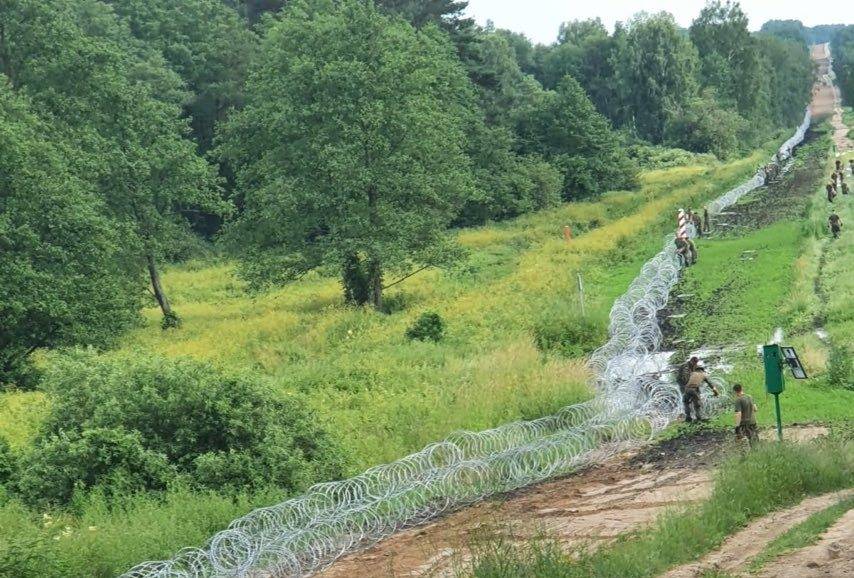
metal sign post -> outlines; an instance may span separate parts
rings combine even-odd
[[[765,379],[766,391],[770,394],[774,395],[778,437],[779,442],[783,440],[781,412],[779,396],[785,389],[785,383],[783,371],[783,366],[788,366],[796,379],[807,379],[807,374],[800,361],[794,348],[781,346],[777,344],[763,346],[763,357],[765,372]]]

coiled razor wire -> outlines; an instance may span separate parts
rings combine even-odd
[[[409,456],[371,469],[351,479],[315,485],[301,496],[270,507],[258,509],[232,522],[229,528],[215,535],[204,548],[185,549],[170,560],[142,563],[124,574],[123,578],[276,578],[305,576],[320,571],[345,554],[371,545],[394,533],[489,496],[523,487],[603,460],[656,434],[682,414],[681,394],[677,385],[655,368],[654,354],[660,349],[662,334],[657,319],[680,275],[682,265],[671,237],[667,239],[662,251],[645,264],[625,294],[615,301],[610,316],[610,340],[592,355],[589,362],[595,373],[596,397],[587,402],[566,407],[553,415],[530,421],[515,422],[482,432],[460,431]],[[707,206],[711,214],[719,212],[765,182],[762,171],[752,178]],[[780,148],[778,160],[788,160],[794,147],[802,141],[810,121],[809,112],[795,135]],[[723,398],[709,398],[705,392],[705,406],[715,412],[726,402]]]

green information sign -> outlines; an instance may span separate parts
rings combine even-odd
[[[778,344],[763,346],[763,354],[765,373],[765,381],[766,389],[768,393],[777,395],[783,392],[785,388],[783,373],[784,360],[781,348]]]

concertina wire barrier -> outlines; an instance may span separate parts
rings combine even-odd
[[[424,523],[442,514],[496,494],[520,488],[604,460],[629,447],[648,440],[683,414],[679,388],[655,360],[663,337],[657,320],[683,268],[670,235],[662,251],[645,264],[624,295],[617,299],[610,312],[609,341],[591,355],[589,363],[594,372],[595,397],[587,402],[565,407],[556,414],[531,421],[518,421],[480,432],[461,431],[397,461],[372,468],[351,479],[314,485],[303,495],[269,507],[254,510],[214,536],[205,547],[184,549],[170,560],[143,563],[123,574],[121,578],[278,578],[307,576],[326,568],[343,555],[367,547],[407,527]],[[711,214],[718,213],[765,182],[762,168],[753,178],[707,205]],[[782,147],[774,160],[787,161],[810,125],[809,110],[800,128]],[[726,401],[725,397],[713,398],[703,392],[706,411],[718,411]]]

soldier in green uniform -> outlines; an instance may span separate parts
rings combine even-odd
[[[829,227],[834,238],[838,238],[841,231],[842,226],[842,222],[840,218],[837,213],[833,211],[828,220]]]
[[[832,181],[826,185],[827,198],[828,202],[834,202],[834,198],[836,197],[836,192],[835,185]]]
[[[692,373],[699,363],[699,357],[694,356],[678,367],[676,375],[677,384],[679,385],[680,390],[684,395],[685,388],[689,380]]]
[[[697,365],[692,372],[685,387],[683,398],[683,402],[686,422],[691,422],[695,419],[699,421],[707,421],[701,416],[702,405],[700,393],[700,389],[703,383],[707,384],[712,390],[714,396],[717,397],[719,393],[716,387],[709,381],[704,369],[701,365]],[[694,415],[692,418],[692,408]]]
[[[695,228],[698,237],[703,237],[703,229],[702,220],[699,214],[690,209],[688,213],[691,221]]]
[[[849,168],[852,174],[853,177],[854,175],[854,158],[850,159],[849,160]]]
[[[752,447],[758,440],[758,430],[755,415],[757,409],[751,397],[743,393],[743,386],[740,384],[735,384],[732,389],[736,396],[734,404],[735,418],[735,431],[737,439],[741,440],[746,436]]]
[[[696,248],[693,247],[693,243],[688,239],[684,239],[677,236],[674,241],[676,246],[676,253],[684,259],[686,266],[692,266],[696,261]]]

